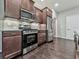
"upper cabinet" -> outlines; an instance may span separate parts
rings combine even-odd
[[[52,11],[49,9],[47,9],[47,15],[51,17],[52,17]]]
[[[46,13],[46,15],[52,17],[52,10],[47,7],[45,7],[42,11]]]
[[[21,6],[22,8],[27,10],[31,12],[34,12],[34,2],[31,0],[22,0]]]
[[[52,10],[47,7],[43,8],[45,9],[42,9],[43,13],[43,24],[46,24],[47,16],[51,17],[52,19]]]
[[[43,14],[42,10],[41,10],[36,7],[35,6],[36,16],[36,17],[39,23],[42,24],[43,22],[43,15],[41,14]]]
[[[21,0],[5,0],[5,16],[16,18],[18,18],[16,19],[20,18],[20,10]]]
[[[35,14],[34,5],[34,1],[30,0],[0,0],[0,19],[4,17],[9,17],[19,19],[21,18],[21,9],[27,10],[27,11],[33,15],[33,20],[35,18]]]
[[[21,11],[24,10],[25,10],[25,14],[26,12],[32,14],[32,18],[30,18],[34,21],[32,22],[37,22],[36,19],[35,10],[34,5],[34,1],[30,0],[22,0],[21,5]]]

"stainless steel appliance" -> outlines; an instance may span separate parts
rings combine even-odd
[[[21,20],[27,22],[34,22],[33,17],[33,13],[30,12],[24,9],[21,9]]]
[[[21,17],[28,18],[28,19],[32,19],[32,15],[33,17],[32,13],[24,9],[21,9]]]
[[[53,19],[52,18],[48,16],[47,19],[47,39],[48,43],[49,41],[53,41]]]
[[[23,42],[22,48],[23,54],[25,54],[34,49],[37,47],[37,33],[38,31],[34,29],[30,29],[28,30],[24,30],[23,33],[23,40],[22,44]]]
[[[34,49],[37,47],[37,34],[38,30],[33,28],[32,30],[31,25],[31,23],[34,22],[33,17],[32,19],[33,15],[33,14],[26,10],[22,9],[21,10],[21,22],[19,23],[21,23],[19,27],[23,32],[23,36],[22,45],[22,54],[25,54]]]

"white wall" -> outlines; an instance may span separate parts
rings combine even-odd
[[[74,8],[63,12],[61,12],[58,14],[57,23],[57,37],[65,38],[66,36],[66,16],[77,15],[79,14],[79,7],[76,7],[78,8]]]
[[[3,28],[2,24],[2,20],[0,20],[0,52],[2,52],[2,26]]]
[[[1,20],[4,16],[4,0],[0,0],[0,18]]]
[[[78,15],[68,16],[66,18],[66,38],[69,39],[73,40],[74,39],[73,35],[74,37],[74,32],[78,33],[79,35],[79,13]]]
[[[2,52],[2,20],[4,16],[4,0],[0,0],[0,52]]]

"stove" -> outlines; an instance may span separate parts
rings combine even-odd
[[[23,39],[22,44],[23,42],[22,47],[22,53],[25,54],[34,49],[37,47],[37,36],[38,30],[34,29],[29,29],[27,30],[23,30]]]

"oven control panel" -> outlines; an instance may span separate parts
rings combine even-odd
[[[38,33],[38,30],[33,29],[31,30],[27,30],[23,31],[23,34],[27,34]]]

